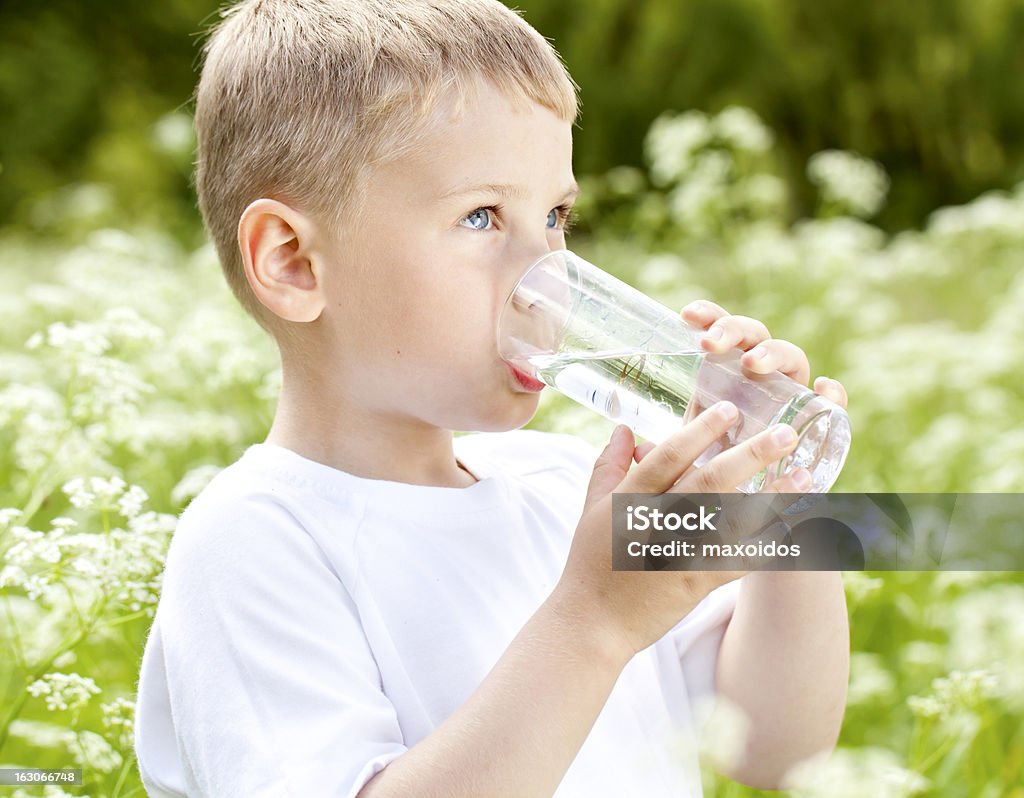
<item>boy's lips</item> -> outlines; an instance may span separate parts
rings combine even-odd
[[[530,392],[539,392],[546,387],[544,383],[530,376],[519,370],[510,364],[507,364],[517,382],[526,390]]]

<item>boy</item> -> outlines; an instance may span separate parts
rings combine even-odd
[[[611,491],[726,491],[794,448],[792,429],[771,430],[693,470],[691,461],[731,424],[730,408],[711,408],[659,447],[635,447],[631,432],[619,427],[598,459],[573,437],[520,430],[536,411],[538,399],[497,356],[494,333],[498,310],[519,276],[541,254],[564,247],[564,227],[576,190],[571,168],[571,127],[577,112],[576,87],[546,40],[496,0],[250,0],[233,9],[210,40],[197,96],[200,204],[233,292],[278,343],[284,384],[270,435],[217,476],[183,514],[168,555],[163,590],[141,668],[136,739],[141,773],[150,796],[360,796],[700,796],[695,749],[678,741],[696,727],[695,702],[717,693],[747,712],[752,728],[731,775],[758,786],[775,787],[790,764],[834,745],[845,700],[848,643],[842,587],[837,573],[755,573],[722,587],[738,573],[612,573],[609,548]],[[685,316],[719,334],[708,350],[758,346],[744,361],[755,371],[782,370],[807,383],[808,363],[800,349],[769,337],[761,324],[700,302]],[[845,405],[842,387],[829,381],[821,390]],[[776,489],[799,492],[805,486],[790,480]],[[482,431],[453,440],[452,430]]]

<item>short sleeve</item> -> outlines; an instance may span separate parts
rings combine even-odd
[[[685,617],[666,634],[673,640],[680,661],[688,697],[694,713],[694,719],[699,733],[707,719],[715,693],[715,675],[721,643],[737,602],[741,578],[725,584],[713,590]]]
[[[326,795],[351,798],[380,770],[406,750],[393,706],[383,692],[379,672],[363,632],[355,603],[314,540],[275,497],[249,496],[232,505],[213,507],[198,500],[187,511],[169,549],[159,612],[169,703],[190,797],[215,798]]]

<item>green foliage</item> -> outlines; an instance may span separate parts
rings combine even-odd
[[[1024,106],[1014,77],[1024,70],[1024,2],[1020,0],[918,0],[896,3],[856,0],[647,0],[524,0],[514,4],[560,51],[582,90],[583,112],[576,138],[576,168],[580,174],[600,173],[620,164],[641,167],[641,145],[646,129],[666,107],[716,113],[733,104],[751,108],[776,131],[783,174],[794,188],[793,217],[810,213],[817,193],[802,172],[809,156],[834,147],[855,151],[882,163],[893,181],[891,197],[878,222],[887,231],[919,226],[936,206],[962,203],[990,188],[1008,189],[1024,178]],[[97,4],[52,0],[38,4],[6,4],[0,8],[0,106],[5,114],[0,144],[0,218],[52,235],[68,233],[51,206],[79,207],[63,188],[70,183],[90,185],[89,203],[103,224],[147,222],[191,236],[196,212],[189,187],[189,153],[168,158],[153,141],[152,128],[166,115],[189,110],[203,31],[218,18],[216,0],[178,0],[157,4],[107,0]]]
[[[1024,178],[1024,154],[1019,145],[1024,127],[1024,105],[1011,77],[1024,69],[1024,51],[1018,46],[1024,29],[1024,5],[1018,0],[919,0],[895,3],[848,0],[645,0],[635,3],[577,0],[554,3],[524,0],[525,17],[554,42],[582,88],[583,114],[577,145],[578,171],[589,174],[623,163],[639,166],[640,143],[651,122],[664,108],[694,108],[713,114],[732,104],[750,107],[778,133],[781,152],[801,212],[808,212],[815,194],[802,178],[803,163],[815,152],[836,147],[857,151],[883,163],[893,178],[893,197],[880,222],[887,230],[915,226],[937,205],[963,202],[989,188],[1007,188]]]

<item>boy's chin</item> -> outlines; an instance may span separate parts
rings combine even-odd
[[[466,419],[469,426],[464,429],[480,432],[502,432],[521,428],[530,422],[535,415],[539,404],[539,394],[523,394],[515,395],[514,401],[506,403],[499,414],[497,407],[489,408],[489,412],[482,413],[475,419]]]

